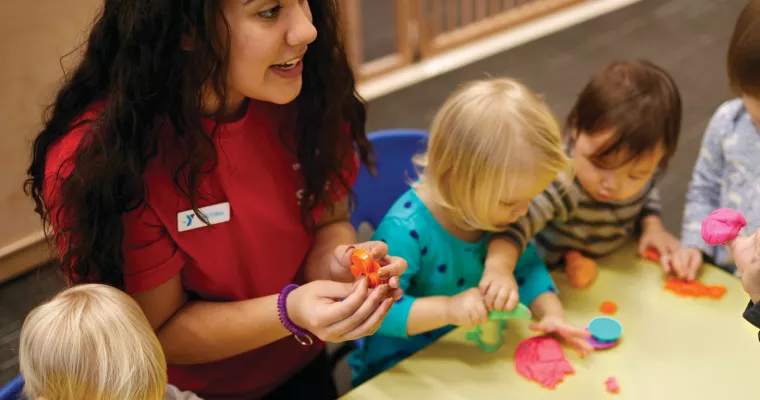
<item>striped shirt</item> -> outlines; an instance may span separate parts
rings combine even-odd
[[[514,243],[523,251],[528,243],[533,238],[539,254],[550,267],[562,264],[564,254],[570,250],[578,250],[586,256],[596,258],[608,255],[619,249],[634,235],[640,219],[648,215],[659,215],[661,210],[659,194],[653,179],[638,193],[628,200],[609,202],[601,202],[595,199],[576,181],[565,178],[556,180],[542,193],[533,200],[526,215],[497,235]]]

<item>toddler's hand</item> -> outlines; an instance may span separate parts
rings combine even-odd
[[[640,256],[644,256],[648,248],[654,248],[660,255],[660,263],[663,269],[667,273],[672,273],[674,268],[672,262],[674,253],[680,249],[680,242],[671,234],[663,228],[657,227],[653,227],[644,230],[639,241],[639,246],[638,251]]]
[[[563,318],[551,315],[546,315],[539,323],[531,325],[530,329],[535,331],[554,334],[567,344],[572,347],[583,357],[593,351],[593,346],[585,339],[590,336],[590,332],[574,327],[566,322]]]
[[[673,254],[672,261],[672,269],[666,271],[663,265],[664,272],[674,275],[680,279],[684,279],[690,281],[695,279],[698,271],[703,263],[703,253],[698,249],[694,248],[682,247]]]
[[[488,310],[500,310],[509,311],[515,308],[519,300],[518,286],[513,273],[507,270],[499,271],[489,271],[487,268],[479,284],[479,289]]]
[[[447,313],[447,319],[449,324],[459,326],[470,327],[482,324],[488,320],[488,313],[482,296],[480,292],[477,288],[472,288],[449,298]]]

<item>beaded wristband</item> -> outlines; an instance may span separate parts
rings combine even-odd
[[[313,345],[313,340],[310,333],[294,324],[290,319],[287,312],[286,302],[288,295],[299,286],[295,284],[287,284],[281,291],[278,297],[278,308],[279,320],[288,331],[292,333],[298,342],[305,346]]]

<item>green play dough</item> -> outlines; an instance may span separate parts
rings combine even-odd
[[[523,303],[518,303],[516,307],[510,311],[496,310],[489,312],[489,319],[494,320],[519,319],[528,319],[532,318],[532,314],[526,305],[521,304]]]

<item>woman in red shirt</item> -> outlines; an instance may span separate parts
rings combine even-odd
[[[43,220],[53,225],[64,272],[70,284],[96,281],[122,288],[137,300],[157,333],[169,363],[169,382],[208,399],[291,398],[335,398],[335,391],[321,341],[346,341],[374,333],[399,292],[397,277],[407,268],[404,260],[389,256],[384,243],[358,243],[382,261],[381,277],[389,282],[371,290],[363,279],[355,283],[349,269],[350,246],[357,238],[348,220],[350,192],[360,160],[371,166],[371,147],[365,135],[365,106],[355,93],[354,82],[339,35],[336,0],[107,0],[89,35],[85,54],[55,99],[42,132],[35,139],[28,186]]]

